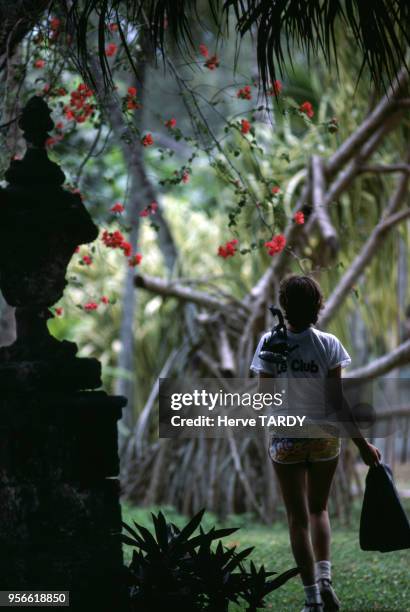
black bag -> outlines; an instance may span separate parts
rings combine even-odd
[[[390,467],[384,464],[370,467],[366,479],[366,484],[360,520],[360,546],[362,550],[367,550],[385,552],[410,548],[410,524],[399,498],[396,488],[394,484]]]

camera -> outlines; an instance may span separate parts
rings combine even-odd
[[[259,358],[270,363],[285,364],[291,351],[297,348],[298,345],[290,346],[288,341],[287,330],[281,310],[272,306],[269,309],[274,317],[278,318],[279,323],[272,328],[269,337],[266,338],[259,353]]]

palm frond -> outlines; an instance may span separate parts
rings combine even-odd
[[[255,33],[258,66],[264,88],[278,76],[284,74],[285,64],[296,50],[303,51],[310,60],[320,52],[328,63],[337,66],[338,50],[335,41],[335,30],[338,25],[351,29],[355,36],[358,49],[362,58],[362,69],[367,66],[374,82],[386,84],[391,81],[401,65],[406,65],[406,52],[410,44],[410,4],[408,0],[374,0],[367,2],[355,0],[208,0],[210,16],[218,27],[235,19],[237,34],[241,37],[251,33]],[[194,43],[192,39],[192,24],[199,19],[198,11],[201,5],[200,0],[70,0],[55,0],[53,4],[65,7],[69,22],[76,32],[78,66],[88,78],[92,80],[92,72],[89,67],[89,53],[87,38],[91,23],[97,24],[98,36],[98,52],[105,80],[110,83],[110,69],[104,52],[107,21],[116,20],[129,61],[132,66],[132,52],[128,47],[122,31],[122,24],[126,22],[136,27],[143,28],[149,33],[153,49],[166,53],[166,37],[171,37],[183,51],[191,49]]]
[[[98,54],[106,86],[112,84],[110,67],[105,54],[106,38],[108,30],[107,25],[113,21],[117,24],[123,46],[131,67],[135,71],[132,51],[127,43],[124,31],[124,24],[128,24],[149,34],[153,51],[158,50],[164,55],[166,35],[171,37],[177,44],[183,53],[193,46],[192,33],[192,27],[193,19],[200,21],[198,13],[199,0],[53,0],[51,7],[59,11],[63,10],[66,15],[68,28],[75,34],[77,48],[74,60],[85,79],[93,83],[93,71],[90,67],[90,61],[89,34],[92,27],[97,28],[98,46]],[[216,25],[221,21],[220,0],[208,0],[210,15]]]
[[[224,7],[225,11],[233,11],[237,20],[237,29],[241,37],[255,29],[257,40],[257,60],[263,84],[275,79],[277,74],[283,74],[288,51],[292,60],[292,49],[304,51],[309,59],[321,52],[328,63],[337,62],[338,51],[335,42],[335,28],[338,21],[344,27],[351,28],[356,38],[358,47],[363,59],[362,69],[367,66],[374,81],[386,83],[391,81],[401,65],[406,63],[406,51],[410,43],[410,5],[408,0],[374,0],[370,3],[359,0],[311,0],[304,2],[297,0],[226,0]]]

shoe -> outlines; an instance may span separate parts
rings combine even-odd
[[[303,608],[302,612],[324,612],[324,609],[322,603],[311,603],[305,602],[304,608]]]
[[[319,585],[320,593],[323,603],[323,608],[324,612],[334,612],[340,610],[340,601],[337,596],[333,588],[330,580],[326,579],[321,579],[318,581]]]

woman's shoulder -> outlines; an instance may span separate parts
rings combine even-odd
[[[269,338],[273,335],[274,337],[276,334],[276,332],[271,330],[266,330],[268,331],[264,331],[261,335],[259,341],[261,343],[268,339]]]
[[[336,344],[340,344],[340,340],[335,335],[318,329],[312,326],[311,329],[313,335],[318,338],[321,342],[327,346],[331,346]]]

